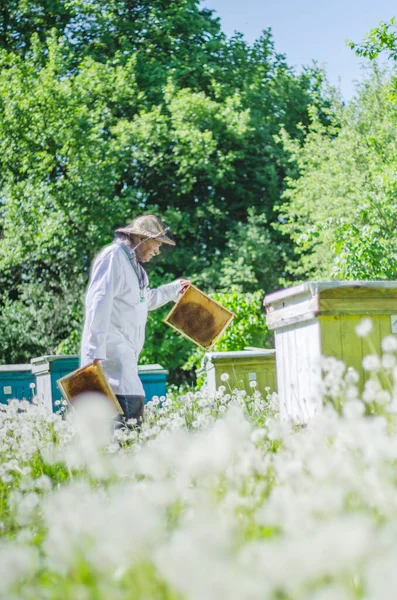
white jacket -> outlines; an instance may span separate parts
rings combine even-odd
[[[81,350],[81,365],[83,366],[95,358],[103,359],[102,364],[106,376],[114,392],[118,394],[144,395],[143,387],[138,375],[138,357],[143,347],[148,310],[153,310],[172,300],[176,301],[181,288],[181,280],[149,290],[147,276],[144,272],[144,289],[140,292],[138,277],[130,260],[136,261],[135,254],[130,248],[126,254],[121,241],[117,241],[105,248],[94,261],[86,297],[84,326]]]

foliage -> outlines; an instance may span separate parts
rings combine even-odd
[[[329,122],[322,74],[315,66],[296,75],[276,49],[269,29],[250,47],[240,34],[228,39],[222,34],[218,20],[196,0],[178,0],[171,3],[160,0],[102,0],[95,2],[60,0],[4,0],[0,13],[0,330],[8,341],[0,347],[0,361],[29,360],[31,354],[66,349],[76,351],[83,316],[82,303],[91,260],[101,247],[111,241],[114,229],[142,212],[158,212],[177,234],[177,246],[151,274],[153,286],[183,275],[205,286],[207,290],[225,290],[236,285],[243,293],[277,286],[291,243],[270,225],[277,219],[273,206],[280,200],[284,175],[290,171],[289,152],[274,140],[282,124],[292,139],[304,139],[311,118],[307,108],[314,103],[321,122]],[[46,318],[47,306],[54,306],[57,314],[47,320],[42,334],[33,329]],[[178,344],[160,346],[179,358]],[[161,354],[152,355],[154,361],[161,362]],[[27,332],[36,340],[29,344]]]
[[[63,283],[55,293],[43,291],[41,286],[34,283],[23,285],[22,293],[17,300],[12,301],[6,295],[2,308],[0,323],[0,335],[3,356],[7,356],[9,363],[21,363],[43,354],[54,354],[54,330],[64,340],[58,351],[66,354],[79,352],[81,315],[83,309],[82,303],[76,302],[76,292],[70,284]],[[80,278],[76,283],[82,283]]]
[[[281,222],[280,229],[294,240],[298,258],[289,262],[288,270],[298,278],[385,279],[395,279],[397,266],[396,217],[397,186],[396,171],[397,152],[395,132],[397,124],[394,94],[395,82],[375,68],[372,77],[362,84],[355,99],[348,106],[336,109],[337,118],[334,126],[325,128],[316,118],[304,143],[300,145],[284,136],[284,142],[291,153],[299,171],[298,179],[288,178],[288,188],[283,197],[288,201],[280,207]]]
[[[382,52],[386,52],[389,59],[396,60],[397,58],[397,35],[396,18],[392,17],[388,23],[382,22],[376,27],[372,29],[362,42],[358,44],[353,42],[349,42],[349,46],[355,51],[357,55],[368,58],[372,60],[376,59]]]

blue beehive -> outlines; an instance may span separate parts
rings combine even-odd
[[[36,390],[37,396],[43,400],[47,406],[53,410],[57,410],[58,407],[55,402],[62,399],[61,393],[56,383],[58,379],[66,375],[79,368],[79,355],[48,355],[32,359],[32,372],[36,378]],[[138,373],[143,385],[145,393],[145,402],[150,401],[153,396],[158,396],[165,395],[166,391],[166,382],[168,371],[164,369],[158,364],[151,365],[138,366]]]
[[[31,359],[32,371],[36,378],[36,395],[51,409],[56,411],[58,407],[55,402],[62,399],[62,395],[56,383],[57,380],[73,371],[79,367],[79,355],[48,355]]]
[[[13,365],[0,365],[0,402],[6,404],[10,400],[15,398],[20,400],[25,399],[30,401],[36,391],[29,386],[35,383],[35,379],[30,364],[15,364]]]
[[[152,364],[148,365],[142,365],[138,367],[138,373],[145,391],[145,402],[149,401],[155,396],[162,396],[166,394],[166,382],[168,374],[168,371],[158,364]]]

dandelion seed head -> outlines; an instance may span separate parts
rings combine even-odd
[[[361,320],[361,321],[357,326],[355,330],[357,335],[360,337],[365,337],[371,332],[373,327],[372,320],[368,318],[365,318]]]
[[[381,365],[381,364],[380,360],[378,356],[374,354],[369,354],[363,358],[362,365],[364,370],[368,372],[374,372],[378,371]]]
[[[395,355],[387,353],[382,356],[381,361],[381,366],[386,370],[392,370],[397,364],[397,359]]]
[[[383,352],[396,352],[397,350],[397,340],[396,336],[392,335],[389,335],[384,338],[381,343],[382,348]]]

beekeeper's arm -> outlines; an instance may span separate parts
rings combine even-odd
[[[86,298],[86,317],[87,345],[88,349],[87,354],[90,360],[96,359],[106,359],[106,339],[109,328],[110,320],[114,297],[120,289],[124,278],[122,270],[117,253],[110,253],[102,258],[100,257],[95,261]]]
[[[159,287],[155,289],[148,289],[147,292],[148,310],[154,310],[162,306],[168,302],[172,301],[176,302],[180,296],[190,284],[189,280],[180,279],[168,284]]]

